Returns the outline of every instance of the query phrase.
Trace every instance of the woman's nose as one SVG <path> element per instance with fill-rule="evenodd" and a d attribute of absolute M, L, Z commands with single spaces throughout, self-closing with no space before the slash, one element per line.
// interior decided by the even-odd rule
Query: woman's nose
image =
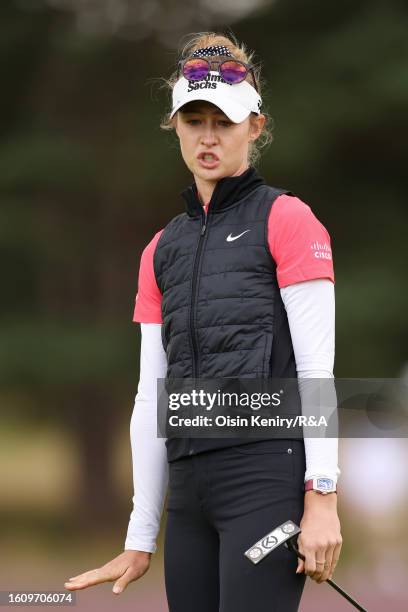
<path fill-rule="evenodd" d="M 211 124 L 208 124 L 204 126 L 202 137 L 202 142 L 206 144 L 212 143 L 216 142 L 218 137 L 217 136 L 215 129 Z"/>

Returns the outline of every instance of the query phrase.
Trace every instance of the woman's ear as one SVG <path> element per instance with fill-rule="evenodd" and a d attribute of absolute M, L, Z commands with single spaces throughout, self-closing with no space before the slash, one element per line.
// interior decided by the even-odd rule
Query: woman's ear
<path fill-rule="evenodd" d="M 171 122 L 173 127 L 176 132 L 177 136 L 179 136 L 178 131 L 178 113 L 177 111 L 173 117 L 172 116 Z"/>
<path fill-rule="evenodd" d="M 262 114 L 256 115 L 251 114 L 250 119 L 250 141 L 256 140 L 261 134 L 266 121 L 266 117 Z"/>

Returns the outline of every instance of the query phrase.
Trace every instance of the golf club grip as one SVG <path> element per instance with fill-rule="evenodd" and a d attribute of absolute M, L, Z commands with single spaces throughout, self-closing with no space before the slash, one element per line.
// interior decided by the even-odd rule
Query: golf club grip
<path fill-rule="evenodd" d="M 361 612 L 367 612 L 367 610 L 358 604 L 353 598 L 331 579 L 326 579 L 325 583 L 326 582 L 336 590 Z M 296 545 L 293 541 L 289 540 L 288 545 L 296 554 L 299 558 L 305 561 L 305 557 L 298 549 Z"/>

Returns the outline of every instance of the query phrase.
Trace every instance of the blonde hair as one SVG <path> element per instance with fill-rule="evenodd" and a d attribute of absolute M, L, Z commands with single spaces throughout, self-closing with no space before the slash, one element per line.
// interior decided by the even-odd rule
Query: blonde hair
<path fill-rule="evenodd" d="M 188 35 L 188 40 L 179 52 L 179 61 L 191 55 L 197 49 L 208 46 L 221 45 L 226 46 L 235 58 L 247 64 L 253 64 L 254 51 L 249 51 L 244 43 L 239 43 L 235 36 L 232 32 L 228 32 L 228 35 L 214 32 L 201 32 Z M 273 139 L 272 133 L 273 121 L 271 116 L 262 108 L 261 112 L 265 115 L 266 119 L 262 132 L 256 140 L 249 143 L 248 163 L 254 166 L 258 163 L 261 155 L 259 150 L 271 143 Z M 179 77 L 177 68 L 168 79 L 161 79 L 164 81 L 163 85 L 167 90 L 169 94 L 171 107 L 171 96 L 173 88 Z M 260 64 L 255 64 L 253 69 L 259 94 L 262 98 L 263 81 L 260 74 Z M 173 122 L 170 118 L 171 110 L 163 118 L 160 124 L 160 128 L 167 130 L 174 130 Z M 253 76 L 250 70 L 246 78 L 254 86 Z"/>

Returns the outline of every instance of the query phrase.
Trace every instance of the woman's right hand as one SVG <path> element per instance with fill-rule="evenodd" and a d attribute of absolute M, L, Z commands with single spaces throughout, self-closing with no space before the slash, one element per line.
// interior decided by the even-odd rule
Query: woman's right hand
<path fill-rule="evenodd" d="M 91 570 L 70 578 L 64 585 L 66 589 L 71 590 L 83 589 L 100 583 L 116 581 L 112 589 L 114 593 L 118 594 L 122 592 L 127 586 L 131 582 L 138 579 L 146 573 L 150 565 L 151 553 L 142 551 L 126 550 L 110 561 L 99 568 Z"/>

